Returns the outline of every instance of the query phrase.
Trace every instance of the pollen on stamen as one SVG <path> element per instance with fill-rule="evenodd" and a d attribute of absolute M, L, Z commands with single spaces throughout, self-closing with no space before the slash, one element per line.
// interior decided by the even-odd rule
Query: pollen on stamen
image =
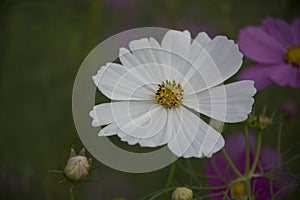
<path fill-rule="evenodd" d="M 181 105 L 182 100 L 184 95 L 184 91 L 180 83 L 177 83 L 174 79 L 173 81 L 165 80 L 167 81 L 160 83 L 162 84 L 158 84 L 158 89 L 155 94 L 155 101 L 165 107 L 170 109 L 178 106 Z"/>
<path fill-rule="evenodd" d="M 285 53 L 285 59 L 287 62 L 296 66 L 300 66 L 300 45 L 294 45 L 296 46 L 292 46 L 287 49 Z"/>
<path fill-rule="evenodd" d="M 237 182 L 233 184 L 233 188 L 231 189 L 233 189 L 233 193 L 235 197 L 245 196 L 244 195 L 246 194 L 246 190 L 245 183 L 242 181 L 238 181 L 240 182 Z"/>

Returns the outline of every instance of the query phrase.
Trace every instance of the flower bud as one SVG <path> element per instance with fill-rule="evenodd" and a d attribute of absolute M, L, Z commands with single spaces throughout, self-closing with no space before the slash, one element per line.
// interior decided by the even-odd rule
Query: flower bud
<path fill-rule="evenodd" d="M 264 110 L 263 114 L 259 115 L 254 115 L 256 114 L 252 113 L 248 116 L 247 123 L 250 126 L 256 128 L 260 130 L 263 130 L 273 125 L 274 121 L 275 113 L 273 113 L 271 117 L 266 116 Z"/>
<path fill-rule="evenodd" d="M 272 119 L 271 119 L 266 116 L 264 116 L 260 115 L 258 119 L 257 128 L 261 130 L 268 128 L 272 123 Z"/>
<path fill-rule="evenodd" d="M 247 122 L 247 124 L 253 127 L 255 124 L 257 120 L 257 115 L 256 117 L 254 113 L 250 113 L 248 116 L 248 118 L 246 122 Z"/>
<path fill-rule="evenodd" d="M 84 151 L 86 150 L 82 149 L 80 152 L 80 154 L 76 155 L 76 153 L 72 147 L 71 152 L 69 158 L 66 165 L 64 169 L 64 173 L 65 177 L 71 181 L 81 181 L 85 179 L 89 172 L 91 164 L 91 159 L 89 159 L 84 155 Z"/>
<path fill-rule="evenodd" d="M 193 198 L 193 191 L 185 187 L 179 187 L 175 189 L 172 194 L 172 200 L 192 200 Z"/>

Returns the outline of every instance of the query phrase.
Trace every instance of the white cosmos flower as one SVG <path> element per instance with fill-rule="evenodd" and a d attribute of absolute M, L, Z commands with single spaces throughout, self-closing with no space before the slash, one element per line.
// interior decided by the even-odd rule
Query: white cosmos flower
<path fill-rule="evenodd" d="M 189 31 L 180 31 L 170 30 L 165 34 L 160 45 L 154 38 L 145 38 L 129 42 L 130 51 L 125 48 L 120 48 L 119 57 L 122 64 L 108 63 L 100 69 L 93 79 L 99 90 L 114 102 L 96 105 L 89 114 L 93 119 L 92 123 L 94 127 L 108 125 L 99 132 L 99 136 L 105 136 L 118 135 L 122 141 L 147 147 L 154 147 L 167 144 L 170 150 L 178 157 L 210 157 L 224 146 L 224 140 L 222 135 L 202 120 L 199 116 L 203 114 L 218 121 L 231 123 L 244 121 L 251 111 L 254 101 L 253 96 L 256 92 L 253 81 L 240 81 L 225 85 L 221 84 L 238 71 L 242 63 L 242 55 L 239 51 L 237 46 L 232 40 L 228 40 L 225 36 L 218 36 L 211 40 L 205 32 L 199 33 L 193 41 Z"/>

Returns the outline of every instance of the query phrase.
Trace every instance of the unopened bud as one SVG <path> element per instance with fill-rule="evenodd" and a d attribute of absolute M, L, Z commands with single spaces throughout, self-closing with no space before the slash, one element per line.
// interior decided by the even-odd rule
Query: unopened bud
<path fill-rule="evenodd" d="M 255 124 L 257 120 L 257 115 L 256 117 L 254 113 L 250 113 L 248 116 L 247 123 L 248 125 L 253 126 L 255 125 L 253 124 Z"/>
<path fill-rule="evenodd" d="M 271 117 L 269 117 L 264 114 L 259 115 L 257 116 L 253 113 L 252 113 L 248 116 L 247 123 L 248 125 L 252 127 L 256 128 L 260 130 L 263 130 L 273 125 L 275 114 L 274 112 Z"/>
<path fill-rule="evenodd" d="M 272 124 L 272 120 L 269 118 L 265 116 L 259 116 L 259 119 L 257 124 L 257 128 L 261 129 L 262 130 L 268 127 Z"/>
<path fill-rule="evenodd" d="M 175 189 L 172 194 L 172 200 L 192 200 L 193 198 L 193 191 L 185 187 L 179 187 Z"/>
<path fill-rule="evenodd" d="M 76 155 L 76 153 L 73 148 L 71 151 L 69 158 L 65 167 L 64 172 L 65 177 L 71 181 L 81 181 L 85 179 L 89 172 L 91 164 L 91 159 L 89 159 L 83 154 L 85 150 L 81 150 L 80 155 Z"/>

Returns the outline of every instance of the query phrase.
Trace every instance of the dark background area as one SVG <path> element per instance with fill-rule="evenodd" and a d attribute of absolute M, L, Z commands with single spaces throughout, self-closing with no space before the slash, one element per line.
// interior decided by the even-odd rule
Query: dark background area
<path fill-rule="evenodd" d="M 233 0 L 192 0 L 188 1 L 178 0 L 100 0 L 0 0 L 0 106 L 0 199 L 68 199 L 68 185 L 59 185 L 58 181 L 63 177 L 57 174 L 48 173 L 48 169 L 62 169 L 66 161 L 70 147 L 75 146 L 78 151 L 82 146 L 73 122 L 71 105 L 72 89 L 77 71 L 86 55 L 99 43 L 109 37 L 120 32 L 131 28 L 149 26 L 156 26 L 179 30 L 189 29 L 194 37 L 199 31 L 206 31 L 211 36 L 222 34 L 236 40 L 240 29 L 250 25 L 259 25 L 261 20 L 268 16 L 285 19 L 289 22 L 299 14 L 300 9 L 298 0 L 247 0 L 243 1 Z M 137 199 L 163 187 L 167 178 L 168 168 L 145 174 L 129 174 L 113 170 L 94 160 L 93 166 L 101 166 L 92 172 L 89 182 L 80 184 L 75 187 L 75 199 L 112 199 L 116 197 L 124 197 L 128 199 Z M 270 114 L 274 111 L 280 112 L 285 101 L 292 101 L 295 105 L 300 106 L 299 90 L 288 87 L 280 87 L 274 84 L 256 95 L 257 104 L 255 109 L 258 113 L 266 105 Z M 282 136 L 282 147 L 283 151 L 290 149 L 286 159 L 299 155 L 299 123 L 300 119 L 299 114 L 295 117 L 285 119 Z M 278 124 L 264 134 L 264 144 L 276 147 L 276 138 L 278 131 Z M 183 184 L 189 181 L 188 176 L 178 169 L 176 173 L 175 182 Z M 194 169 L 201 173 L 201 169 L 205 164 L 205 159 L 191 159 Z M 287 167 L 299 174 L 299 160 L 295 160 Z M 239 125 L 229 125 L 226 134 L 241 130 Z M 248 66 L 251 62 L 245 59 L 243 67 Z"/>

